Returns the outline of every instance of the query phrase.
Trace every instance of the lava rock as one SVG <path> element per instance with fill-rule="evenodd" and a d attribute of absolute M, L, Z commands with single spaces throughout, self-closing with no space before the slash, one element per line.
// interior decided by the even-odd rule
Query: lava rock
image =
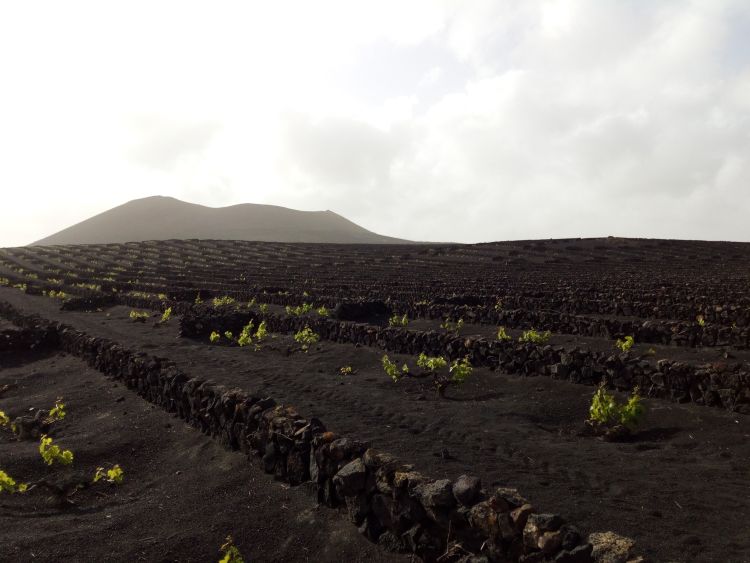
<path fill-rule="evenodd" d="M 524 544 L 528 547 L 534 549 L 542 549 L 542 545 L 548 545 L 548 543 L 554 541 L 550 538 L 544 537 L 547 532 L 555 532 L 560 529 L 564 522 L 559 516 L 552 514 L 530 514 L 523 531 Z M 559 542 L 558 547 L 562 542 L 562 537 L 558 537 Z"/>
<path fill-rule="evenodd" d="M 455 505 L 455 499 L 452 493 L 452 484 L 449 478 L 417 485 L 416 490 L 417 496 L 425 507 L 435 508 L 444 507 L 451 507 Z"/>
<path fill-rule="evenodd" d="M 477 476 L 460 475 L 451 488 L 453 495 L 458 502 L 465 506 L 471 506 L 478 497 L 481 490 L 481 481 Z"/>
<path fill-rule="evenodd" d="M 589 534 L 589 541 L 592 546 L 592 556 L 595 561 L 605 563 L 625 563 L 631 559 L 632 551 L 635 544 L 634 540 L 619 535 L 612 532 L 602 532 Z"/>
<path fill-rule="evenodd" d="M 499 512 L 509 512 L 529 502 L 526 499 L 520 495 L 516 489 L 510 488 L 497 488 L 492 500 L 495 509 Z"/>
<path fill-rule="evenodd" d="M 265 472 L 270 473 L 274 472 L 276 461 L 277 454 L 275 445 L 271 442 L 266 445 L 265 452 L 262 458 L 262 462 L 263 466 Z"/>
<path fill-rule="evenodd" d="M 366 482 L 367 470 L 361 458 L 357 458 L 347 464 L 339 470 L 333 478 L 336 489 L 339 496 L 354 496 L 363 490 Z"/>
<path fill-rule="evenodd" d="M 556 555 L 554 559 L 554 563 L 593 563 L 592 551 L 593 547 L 589 542 L 569 550 L 563 550 Z"/>

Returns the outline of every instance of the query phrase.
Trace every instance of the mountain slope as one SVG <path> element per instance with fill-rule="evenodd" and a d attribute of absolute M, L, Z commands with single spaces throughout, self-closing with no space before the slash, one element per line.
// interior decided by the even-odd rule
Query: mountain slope
<path fill-rule="evenodd" d="M 219 208 L 212 208 L 185 202 L 170 197 L 155 196 L 134 200 L 99 214 L 33 243 L 36 245 L 116 243 L 150 240 L 185 239 L 213 239 L 288 242 L 397 244 L 411 242 L 373 233 L 330 211 L 300 211 L 272 205 L 242 204 Z"/>

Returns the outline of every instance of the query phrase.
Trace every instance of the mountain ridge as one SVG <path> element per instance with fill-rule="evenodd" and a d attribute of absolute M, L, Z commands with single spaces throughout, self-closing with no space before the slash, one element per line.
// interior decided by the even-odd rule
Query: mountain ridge
<path fill-rule="evenodd" d="M 150 240 L 189 239 L 244 240 L 271 242 L 355 243 L 362 244 L 412 244 L 412 241 L 381 235 L 368 230 L 332 211 L 301 211 L 275 205 L 244 203 L 221 207 L 211 207 L 183 201 L 169 196 L 151 196 L 132 200 L 91 217 L 30 244 L 30 246 L 47 245 L 120 243 Z"/>

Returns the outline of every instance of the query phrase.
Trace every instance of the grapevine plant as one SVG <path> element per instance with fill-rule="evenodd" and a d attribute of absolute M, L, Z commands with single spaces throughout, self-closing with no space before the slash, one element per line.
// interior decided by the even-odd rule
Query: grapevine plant
<path fill-rule="evenodd" d="M 502 341 L 507 341 L 511 340 L 511 336 L 508 335 L 505 328 L 506 327 L 500 327 L 498 328 L 497 335 L 497 340 Z"/>
<path fill-rule="evenodd" d="M 304 315 L 308 313 L 313 310 L 313 305 L 309 303 L 304 303 L 300 306 L 292 307 L 288 305 L 284 308 L 287 314 L 293 316 L 300 316 Z"/>
<path fill-rule="evenodd" d="M 460 360 L 455 360 L 449 365 L 447 360 L 441 356 L 431 357 L 421 352 L 417 360 L 417 364 L 422 370 L 422 375 L 431 376 L 437 392 L 440 397 L 445 397 L 445 392 L 449 386 L 461 386 L 471 374 L 473 370 L 468 356 Z M 385 354 L 381 359 L 382 366 L 387 375 L 395 382 L 412 374 L 406 363 L 399 369 L 395 363 Z M 449 367 L 446 374 L 445 367 Z"/>
<path fill-rule="evenodd" d="M 319 335 L 314 332 L 309 326 L 305 326 L 302 330 L 298 331 L 294 336 L 295 341 L 301 344 L 301 349 L 305 352 L 309 351 L 309 346 L 319 341 Z"/>
<path fill-rule="evenodd" d="M 646 409 L 642 403 L 639 389 L 636 385 L 626 403 L 619 404 L 613 394 L 608 392 L 606 388 L 606 382 L 602 381 L 593 396 L 589 412 L 590 417 L 587 422 L 594 430 L 607 436 L 627 435 L 635 431 L 642 421 Z"/>
<path fill-rule="evenodd" d="M 625 336 L 624 339 L 617 339 L 614 345 L 624 353 L 628 353 L 634 344 L 634 338 L 631 336 Z"/>
<path fill-rule="evenodd" d="M 103 467 L 98 467 L 92 481 L 94 483 L 102 481 L 112 484 L 122 484 L 124 477 L 124 472 L 118 464 L 114 464 L 110 469 L 106 469 Z"/>
<path fill-rule="evenodd" d="M 255 338 L 254 348 L 256 352 L 260 349 L 260 344 L 268 335 L 266 325 L 266 321 L 262 321 L 258 326 L 257 330 L 253 336 L 254 322 L 255 321 L 251 320 L 243 328 L 237 340 L 238 345 L 241 347 L 247 346 L 253 343 L 253 338 Z"/>
<path fill-rule="evenodd" d="M 403 376 L 409 375 L 409 370 L 408 365 L 404 363 L 400 371 L 396 363 L 391 361 L 387 355 L 383 355 L 381 361 L 383 368 L 386 373 L 394 382 L 398 382 Z"/>
<path fill-rule="evenodd" d="M 434 357 L 430 357 L 423 353 L 420 354 L 417 361 L 417 365 L 421 368 L 430 372 L 433 373 L 442 368 L 446 367 L 447 363 L 445 359 L 441 356 Z"/>
<path fill-rule="evenodd" d="M 240 347 L 246 346 L 252 343 L 252 331 L 254 327 L 254 321 L 250 320 L 248 324 L 243 328 L 238 338 L 237 342 Z"/>
<path fill-rule="evenodd" d="M 137 322 L 145 322 L 145 320 L 149 317 L 149 313 L 147 312 L 141 312 L 133 310 L 131 310 L 129 314 L 129 318 L 134 321 Z"/>
<path fill-rule="evenodd" d="M 58 445 L 52 444 L 53 439 L 44 434 L 40 439 L 39 451 L 42 458 L 47 465 L 52 465 L 56 462 L 62 465 L 70 465 L 73 461 L 73 453 L 69 450 L 63 450 Z"/>
<path fill-rule="evenodd" d="M 43 487 L 49 490 L 61 505 L 71 505 L 70 496 L 80 489 L 100 481 L 115 485 L 121 484 L 124 479 L 124 472 L 120 466 L 116 464 L 107 469 L 99 466 L 90 482 L 76 478 L 62 485 L 58 481 L 43 478 L 31 483 L 25 483 L 19 482 L 0 468 L 0 493 L 26 493 L 38 487 Z M 42 434 L 39 441 L 38 451 L 43 462 L 48 466 L 58 465 L 69 466 L 73 464 L 74 458 L 73 452 L 62 448 L 53 442 L 52 438 L 46 434 Z M 62 399 L 58 398 L 44 417 L 44 411 L 38 411 L 33 420 L 42 422 L 48 426 L 53 423 L 63 420 L 67 414 Z M 10 423 L 10 419 L 4 412 L 0 411 L 0 427 L 10 426 L 14 433 L 17 431 L 16 425 Z"/>
<path fill-rule="evenodd" d="M 551 332 L 548 330 L 543 332 L 539 332 L 533 329 L 531 329 L 523 332 L 521 337 L 519 337 L 519 342 L 523 343 L 546 344 L 549 340 L 551 336 Z"/>
<path fill-rule="evenodd" d="M 223 555 L 219 562 L 220 563 L 244 563 L 241 553 L 238 548 L 234 545 L 232 536 L 227 536 L 224 544 L 220 547 L 220 551 Z"/>
<path fill-rule="evenodd" d="M 46 417 L 45 422 L 50 424 L 64 419 L 66 415 L 65 405 L 62 401 L 62 397 L 55 400 L 55 404 Z"/>
<path fill-rule="evenodd" d="M 461 318 L 454 322 L 447 318 L 440 326 L 444 330 L 449 333 L 453 333 L 457 336 L 464 325 L 464 320 Z"/>
<path fill-rule="evenodd" d="M 163 324 L 167 323 L 170 320 L 172 312 L 172 307 L 167 307 L 164 311 L 159 322 Z"/>
<path fill-rule="evenodd" d="M 26 492 L 28 488 L 28 484 L 22 483 L 17 483 L 12 477 L 2 470 L 0 470 L 0 493 L 4 492 L 11 493 L 21 493 Z"/>
<path fill-rule="evenodd" d="M 391 317 L 390 317 L 388 322 L 390 327 L 405 327 L 409 325 L 409 320 L 406 313 L 401 316 L 397 314 L 395 314 Z"/>

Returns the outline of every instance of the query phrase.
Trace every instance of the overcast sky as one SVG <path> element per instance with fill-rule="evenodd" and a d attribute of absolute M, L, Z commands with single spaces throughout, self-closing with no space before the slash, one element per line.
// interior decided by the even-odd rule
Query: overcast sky
<path fill-rule="evenodd" d="M 252 201 L 308 210 L 330 209 L 376 232 L 408 239 L 471 242 L 508 239 L 592 236 L 623 236 L 750 240 L 750 1 L 623 0 L 557 1 L 440 1 L 151 2 L 3 2 L 0 12 L 0 246 L 24 245 L 133 198 L 162 194 L 214 207 Z"/>

